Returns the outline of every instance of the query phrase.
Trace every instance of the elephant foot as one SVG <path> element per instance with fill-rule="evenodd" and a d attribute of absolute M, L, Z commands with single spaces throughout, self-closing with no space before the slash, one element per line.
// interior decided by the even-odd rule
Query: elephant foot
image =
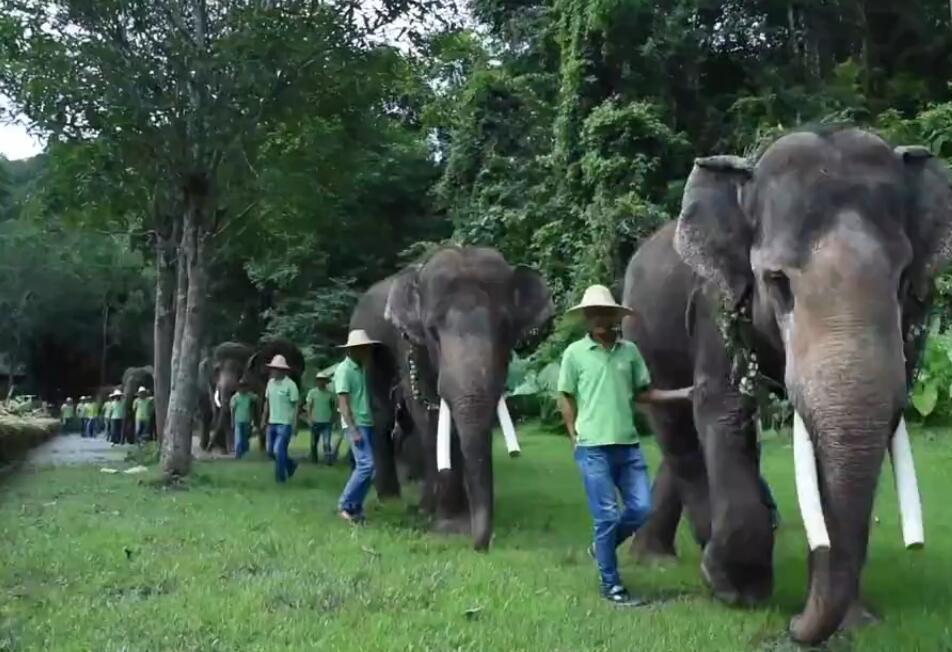
<path fill-rule="evenodd" d="M 457 535 L 471 535 L 471 521 L 468 514 L 459 516 L 447 517 L 441 517 L 434 519 L 432 527 L 433 531 L 440 534 Z"/>
<path fill-rule="evenodd" d="M 673 545 L 664 544 L 648 536 L 636 536 L 630 547 L 630 554 L 638 563 L 646 566 L 665 565 L 669 564 L 677 560 L 677 556 Z"/>
<path fill-rule="evenodd" d="M 842 622 L 839 627 L 838 631 L 843 632 L 849 632 L 879 623 L 881 619 L 861 602 L 857 599 L 849 608 Z"/>
<path fill-rule="evenodd" d="M 700 569 L 703 580 L 718 600 L 732 606 L 749 607 L 761 605 L 769 599 L 773 586 L 773 571 L 770 565 L 765 565 L 718 560 L 712 553 L 710 544 L 703 553 Z"/>

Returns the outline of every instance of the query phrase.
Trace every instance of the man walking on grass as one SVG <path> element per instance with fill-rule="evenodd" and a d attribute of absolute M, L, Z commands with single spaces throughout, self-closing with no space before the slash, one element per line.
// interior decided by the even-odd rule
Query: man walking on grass
<path fill-rule="evenodd" d="M 339 516 L 352 523 L 359 523 L 364 520 L 363 504 L 373 479 L 374 471 L 373 451 L 374 425 L 366 381 L 366 369 L 371 357 L 372 346 L 379 343 L 370 339 L 364 330 L 355 330 L 350 332 L 347 343 L 340 348 L 345 349 L 347 356 L 337 367 L 334 377 L 334 388 L 338 398 L 338 406 L 353 455 L 355 466 L 339 500 Z"/>
<path fill-rule="evenodd" d="M 235 449 L 235 458 L 240 460 L 249 449 L 249 440 L 251 432 L 252 413 L 256 398 L 254 394 L 250 392 L 247 379 L 242 378 L 238 384 L 237 392 L 230 398 L 230 406 L 234 427 Z"/>
<path fill-rule="evenodd" d="M 150 438 L 153 413 L 153 399 L 148 395 L 148 391 L 146 387 L 140 386 L 137 391 L 137 397 L 133 403 L 133 409 L 135 414 L 136 430 L 136 440 L 139 445 L 145 440 Z"/>
<path fill-rule="evenodd" d="M 275 460 L 275 476 L 278 483 L 283 483 L 293 476 L 298 464 L 288 456 L 288 448 L 297 424 L 299 393 L 297 385 L 287 374 L 291 370 L 284 356 L 276 355 L 268 366 L 271 376 L 266 389 L 264 411 L 266 422 L 267 444 L 269 456 L 273 456 Z"/>
<path fill-rule="evenodd" d="M 645 522 L 650 512 L 650 479 L 634 424 L 633 406 L 635 402 L 650 403 L 690 400 L 692 388 L 664 391 L 652 388 L 648 369 L 635 344 L 620 338 L 618 333 L 622 318 L 632 312 L 615 302 L 608 288 L 597 285 L 587 288 L 581 303 L 570 310 L 570 314 L 583 313 L 589 334 L 569 346 L 563 354 L 558 385 L 562 415 L 574 448 L 574 457 L 581 474 L 594 527 L 594 542 L 588 550 L 599 568 L 602 596 L 616 605 L 640 605 L 642 601 L 628 593 L 619 576 L 616 548 L 635 533 Z M 621 498 L 621 513 L 616 496 L 616 489 Z"/>
<path fill-rule="evenodd" d="M 328 377 L 319 372 L 316 377 L 316 385 L 308 393 L 306 399 L 306 417 L 311 433 L 310 458 L 312 462 L 318 463 L 318 443 L 322 442 L 322 446 L 325 464 L 333 465 L 335 458 L 335 454 L 332 444 L 332 428 L 334 413 L 335 397 L 328 387 Z"/>
<path fill-rule="evenodd" d="M 114 446 L 123 443 L 123 419 L 125 415 L 125 403 L 121 390 L 117 388 L 110 395 L 111 402 L 110 411 L 108 415 L 108 429 L 109 439 Z"/>

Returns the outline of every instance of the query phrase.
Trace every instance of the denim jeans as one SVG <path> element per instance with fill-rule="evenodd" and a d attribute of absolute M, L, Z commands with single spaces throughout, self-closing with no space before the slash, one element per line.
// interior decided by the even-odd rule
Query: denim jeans
<path fill-rule="evenodd" d="M 85 429 L 83 436 L 89 438 L 95 438 L 96 434 L 96 429 L 97 419 L 90 418 L 86 420 L 86 424 Z"/>
<path fill-rule="evenodd" d="M 578 446 L 575 450 L 574 457 L 582 476 L 588 504 L 594 526 L 594 550 L 603 590 L 621 584 L 615 548 L 635 533 L 647 520 L 651 507 L 651 491 L 648 471 L 639 445 L 607 445 L 603 446 Z M 620 512 L 615 489 L 621 497 L 621 508 Z"/>
<path fill-rule="evenodd" d="M 122 419 L 109 419 L 109 440 L 115 444 L 121 444 L 123 436 L 122 429 Z"/>
<path fill-rule="evenodd" d="M 80 433 L 82 437 L 87 437 L 87 432 L 89 419 L 84 417 L 80 419 Z"/>
<path fill-rule="evenodd" d="M 268 439 L 275 456 L 275 477 L 277 482 L 282 483 L 286 482 L 295 472 L 297 464 L 288 454 L 288 449 L 293 430 L 291 425 L 281 424 L 268 424 Z"/>
<path fill-rule="evenodd" d="M 149 438 L 151 433 L 151 423 L 147 421 L 136 421 L 136 437 L 137 443 L 141 443 Z"/>
<path fill-rule="evenodd" d="M 321 447 L 326 463 L 332 462 L 333 453 L 332 444 L 332 425 L 329 423 L 312 423 L 311 428 L 310 457 L 314 461 L 318 461 L 318 442 L 322 443 Z"/>
<path fill-rule="evenodd" d="M 236 422 L 234 427 L 235 447 L 235 458 L 240 459 L 249 451 L 249 440 L 251 429 L 251 422 Z"/>
<path fill-rule="evenodd" d="M 358 427 L 361 437 L 360 444 L 351 440 L 350 446 L 356 464 L 339 500 L 339 509 L 353 516 L 361 516 L 363 512 L 363 504 L 372 483 L 374 475 L 373 444 L 374 430 L 370 427 Z"/>

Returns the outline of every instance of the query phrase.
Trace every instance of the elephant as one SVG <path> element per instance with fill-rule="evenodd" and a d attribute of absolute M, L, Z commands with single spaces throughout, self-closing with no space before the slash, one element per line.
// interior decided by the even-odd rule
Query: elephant
<path fill-rule="evenodd" d="M 401 397 L 406 410 L 400 418 L 400 432 L 414 432 L 422 454 L 423 469 L 410 470 L 423 478 L 421 509 L 434 516 L 434 525 L 439 531 L 471 534 L 475 550 L 487 550 L 492 535 L 494 494 L 490 436 L 498 413 L 506 412 L 501 401 L 511 350 L 521 338 L 548 322 L 553 311 L 550 293 L 540 274 L 524 266 L 511 266 L 497 250 L 479 247 L 444 247 L 399 273 L 374 285 L 359 300 L 350 320 L 350 329 L 362 329 L 383 345 L 375 347 L 367 374 L 376 435 L 374 441 L 375 487 L 380 498 L 400 495 L 400 486 L 395 459 L 395 443 L 390 436 L 394 425 L 396 404 Z M 510 451 L 515 436 L 509 427 Z"/>
<path fill-rule="evenodd" d="M 790 636 L 800 644 L 819 644 L 863 611 L 859 597 L 876 483 L 887 449 L 893 457 L 907 548 L 922 544 L 918 492 L 902 413 L 923 341 L 923 326 L 932 298 L 933 278 L 952 256 L 952 193 L 946 168 L 922 147 L 891 147 L 875 134 L 850 126 L 791 132 L 777 139 L 754 160 L 725 156 L 697 159 L 684 189 L 681 214 L 639 248 L 625 272 L 624 303 L 635 311 L 623 326 L 624 334 L 639 345 L 657 387 L 672 388 L 694 384 L 693 405 L 651 407 L 650 415 L 664 458 L 653 490 L 655 509 L 636 542 L 641 550 L 670 555 L 682 505 L 702 552 L 701 575 L 716 597 L 731 604 L 758 604 L 771 595 L 773 531 L 758 486 L 759 464 L 755 428 L 756 412 L 764 387 L 783 390 L 794 408 L 794 463 L 798 496 L 809 545 L 807 598 L 802 612 L 790 620 Z"/>
<path fill-rule="evenodd" d="M 235 394 L 254 351 L 249 345 L 235 342 L 223 342 L 216 347 L 211 355 L 201 361 L 199 375 L 203 382 L 206 395 L 203 399 L 203 422 L 201 444 L 202 450 L 209 450 L 216 446 L 226 453 L 234 449 L 234 429 L 230 406 L 231 397 Z"/>
<path fill-rule="evenodd" d="M 283 355 L 291 368 L 288 375 L 297 385 L 303 396 L 302 380 L 306 364 L 304 356 L 299 347 L 287 339 L 279 338 L 261 340 L 258 345 L 255 352 L 249 357 L 245 366 L 244 377 L 249 383 L 250 387 L 258 397 L 257 406 L 259 412 L 256 421 L 260 421 L 260 411 L 263 407 L 265 391 L 269 377 L 269 372 L 267 366 L 276 355 Z M 258 436 L 260 449 L 265 451 L 266 445 L 266 433 L 259 430 Z"/>
<path fill-rule="evenodd" d="M 124 413 L 122 421 L 122 443 L 136 443 L 136 430 L 135 415 L 133 409 L 133 404 L 137 396 L 138 387 L 145 387 L 152 395 L 154 388 L 153 366 L 144 366 L 142 367 L 131 367 L 126 369 L 122 377 L 122 399 L 124 403 Z M 151 423 L 150 439 L 156 439 L 156 425 L 154 417 Z"/>

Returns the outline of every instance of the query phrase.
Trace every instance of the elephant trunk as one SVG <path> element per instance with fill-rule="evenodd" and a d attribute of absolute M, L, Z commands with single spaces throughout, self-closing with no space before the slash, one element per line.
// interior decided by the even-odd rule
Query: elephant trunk
<path fill-rule="evenodd" d="M 491 447 L 491 435 L 496 415 L 495 402 L 482 395 L 476 396 L 465 395 L 449 401 L 459 437 L 460 447 L 464 464 L 464 479 L 469 503 L 471 523 L 471 532 L 475 549 L 481 551 L 488 549 L 493 531 L 494 487 Z"/>
<path fill-rule="evenodd" d="M 808 327 L 788 341 L 787 383 L 797 414 L 795 418 L 795 449 L 798 494 L 810 545 L 808 595 L 804 611 L 791 622 L 791 635 L 797 642 L 814 645 L 823 642 L 838 629 L 851 606 L 858 600 L 861 573 L 866 559 L 871 514 L 876 486 L 887 446 L 900 418 L 905 392 L 904 365 L 898 333 L 893 328 L 871 329 L 867 319 L 841 320 L 826 322 L 828 337 L 819 336 Z"/>

